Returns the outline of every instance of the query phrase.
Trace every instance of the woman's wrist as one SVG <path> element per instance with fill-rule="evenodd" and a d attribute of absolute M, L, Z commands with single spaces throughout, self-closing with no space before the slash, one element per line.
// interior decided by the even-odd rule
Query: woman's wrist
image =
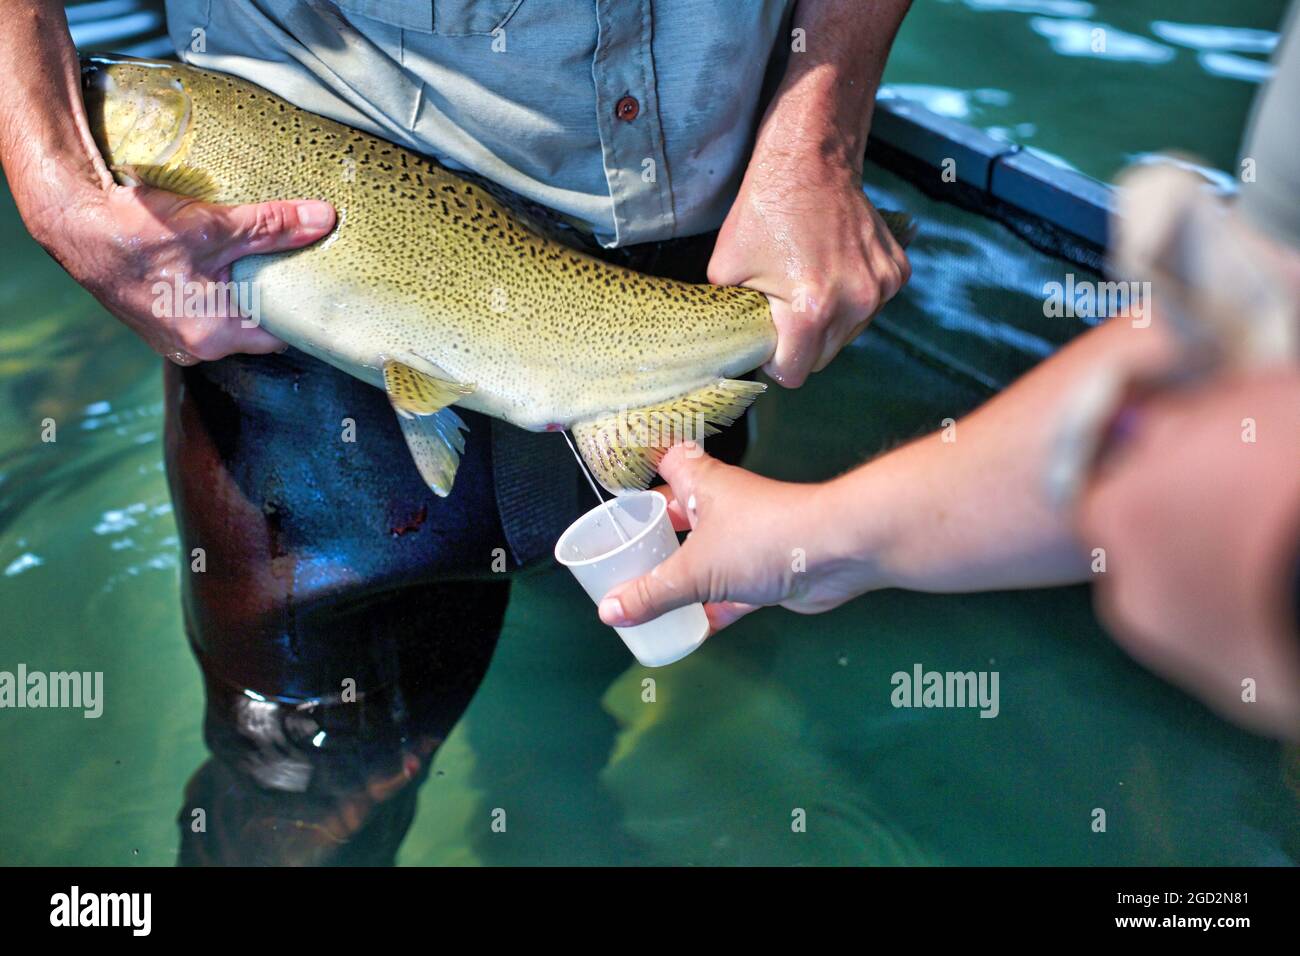
<path fill-rule="evenodd" d="M 815 532 L 809 539 L 818 541 L 822 565 L 850 584 L 855 595 L 899 585 L 893 569 L 897 556 L 895 547 L 896 529 L 904 517 L 899 507 L 906 503 L 872 491 L 879 486 L 880 470 L 890 467 L 881 459 L 817 486 L 811 496 L 812 506 L 816 513 Z"/>

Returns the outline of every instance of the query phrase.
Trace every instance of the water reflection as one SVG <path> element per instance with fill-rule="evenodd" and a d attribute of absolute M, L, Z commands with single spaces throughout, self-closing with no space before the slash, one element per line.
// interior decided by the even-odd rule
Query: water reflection
<path fill-rule="evenodd" d="M 30 569 L 41 566 L 44 562 L 42 558 L 29 552 L 24 552 L 8 564 L 3 572 L 6 577 L 12 577 Z M 26 542 L 20 541 L 18 546 L 22 547 Z"/>
<path fill-rule="evenodd" d="M 982 88 L 967 90 L 937 85 L 908 83 L 891 83 L 883 86 L 879 94 L 885 99 L 898 98 L 919 102 L 932 112 L 939 115 L 956 119 L 969 120 L 978 116 L 986 106 L 1004 107 L 1010 104 L 1012 97 L 1008 91 L 992 88 Z"/>
<path fill-rule="evenodd" d="M 1248 53 L 1270 54 L 1277 45 L 1279 35 L 1275 31 L 1211 25 L 1193 24 L 1156 20 L 1151 23 L 1152 32 L 1161 39 L 1174 44 L 1204 51 L 1226 51 Z"/>
<path fill-rule="evenodd" d="M 213 755 L 190 777 L 179 816 L 181 865 L 391 865 L 415 815 L 417 790 L 429 773 L 432 755 L 459 715 L 459 706 L 448 713 L 407 681 L 374 691 L 351 703 L 341 700 L 276 700 L 226 682 L 205 666 L 206 707 L 203 736 Z"/>
<path fill-rule="evenodd" d="M 1254 83 L 1263 83 L 1273 75 L 1273 69 L 1269 63 L 1237 55 L 1232 53 L 1208 51 L 1198 55 L 1197 60 L 1204 70 L 1212 75 Z"/>
<path fill-rule="evenodd" d="M 1113 61 L 1126 61 L 1153 64 L 1165 63 L 1173 59 L 1177 52 L 1173 48 L 1138 35 L 1125 32 L 1108 24 L 1083 20 L 1062 20 L 1034 17 L 1028 22 L 1033 32 L 1048 39 L 1054 52 L 1060 55 L 1072 57 L 1088 57 Z"/>
<path fill-rule="evenodd" d="M 1094 5 L 1083 0 L 961 0 L 965 5 L 973 10 L 984 11 L 1039 14 L 1053 16 L 1084 18 L 1093 16 L 1096 9 Z"/>

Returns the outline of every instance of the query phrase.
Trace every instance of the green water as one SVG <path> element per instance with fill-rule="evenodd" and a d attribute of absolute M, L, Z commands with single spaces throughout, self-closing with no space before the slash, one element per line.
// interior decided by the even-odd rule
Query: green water
<path fill-rule="evenodd" d="M 1234 170 L 1249 104 L 1258 85 L 1248 77 L 1266 61 L 1257 31 L 1276 31 L 1286 4 L 1278 0 L 916 0 L 905 22 L 884 79 L 896 93 L 924 101 L 934 109 L 1045 153 L 1106 181 L 1120 168 L 1142 154 L 1176 148 L 1220 170 Z M 1093 29 L 1103 29 L 1104 50 L 1093 52 Z"/>
<path fill-rule="evenodd" d="M 1084 589 L 948 597 L 882 592 L 815 619 L 770 610 L 750 617 L 680 664 L 654 672 L 637 667 L 567 573 L 548 570 L 517 582 L 496 659 L 471 708 L 438 753 L 398 861 L 404 863 L 1089 863 L 1289 863 L 1300 857 L 1300 813 L 1294 756 L 1231 727 L 1127 660 L 1095 624 Z M 204 760 L 200 676 L 181 635 L 175 529 L 161 468 L 159 363 L 28 240 L 7 197 L 0 208 L 0 588 L 1 670 L 103 670 L 108 703 L 98 721 L 67 711 L 0 711 L 0 863 L 171 864 L 177 855 L 176 815 L 187 779 Z M 934 205 L 889 175 L 868 171 L 875 199 L 914 210 L 926 225 L 913 253 L 914 281 L 873 330 L 801 391 L 771 390 L 761 404 L 751 467 L 791 480 L 822 478 L 970 408 L 1080 329 L 1041 317 L 1041 285 L 1067 268 L 1022 246 L 999 227 Z M 1029 25 L 1035 14 L 986 11 L 981 4 L 917 2 L 889 78 L 1007 93 L 969 118 L 984 126 L 1036 125 L 1028 141 L 1103 176 L 1132 152 L 1175 143 L 1230 168 L 1251 85 L 1209 73 L 1189 54 L 1155 65 L 1059 57 Z M 935 670 L 998 670 L 1002 713 L 985 721 L 969 710 L 896 710 L 889 704 L 890 675 L 918 663 Z M 1100 3 L 1095 18 L 1138 34 L 1152 20 L 1271 27 L 1281 5 L 1222 3 Z M 1107 833 L 1090 832 L 1093 808 L 1107 810 Z M 42 419 L 57 421 L 58 442 L 40 442 Z M 791 832 L 793 809 L 807 811 L 807 833 Z M 495 808 L 509 814 L 505 834 L 490 828 Z M 656 679 L 656 702 L 642 702 L 642 680 Z"/>

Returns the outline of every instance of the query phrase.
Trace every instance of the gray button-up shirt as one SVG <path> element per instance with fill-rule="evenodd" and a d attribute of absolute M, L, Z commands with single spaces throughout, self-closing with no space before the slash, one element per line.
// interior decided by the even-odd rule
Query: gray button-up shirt
<path fill-rule="evenodd" d="M 300 106 L 429 154 L 453 168 L 468 169 L 567 216 L 609 247 L 704 233 L 720 225 L 739 186 L 762 107 L 785 65 L 791 0 L 340 0 L 167 0 L 169 31 L 185 61 L 245 77 Z"/>

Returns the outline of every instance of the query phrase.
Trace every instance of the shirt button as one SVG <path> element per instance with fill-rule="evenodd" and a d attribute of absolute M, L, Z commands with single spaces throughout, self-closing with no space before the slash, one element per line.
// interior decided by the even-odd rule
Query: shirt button
<path fill-rule="evenodd" d="M 629 95 L 621 98 L 616 105 L 615 111 L 617 118 L 626 122 L 630 122 L 636 119 L 639 114 L 639 102 L 633 97 Z"/>

